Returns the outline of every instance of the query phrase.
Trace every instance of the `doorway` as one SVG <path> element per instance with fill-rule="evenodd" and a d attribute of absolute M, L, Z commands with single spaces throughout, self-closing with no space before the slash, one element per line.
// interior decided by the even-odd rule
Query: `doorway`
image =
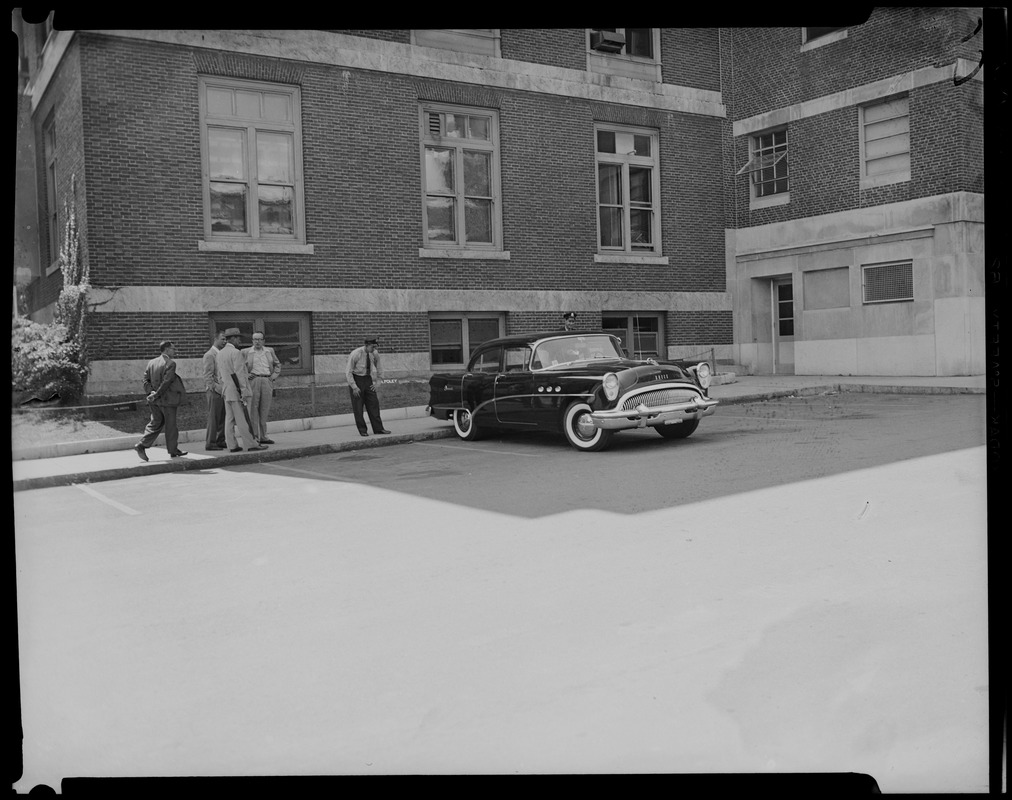
<path fill-rule="evenodd" d="M 795 313 L 792 277 L 785 278 L 773 278 L 772 283 L 771 301 L 772 307 L 772 335 L 774 359 L 773 374 L 793 375 L 795 370 L 794 352 L 795 322 Z"/>

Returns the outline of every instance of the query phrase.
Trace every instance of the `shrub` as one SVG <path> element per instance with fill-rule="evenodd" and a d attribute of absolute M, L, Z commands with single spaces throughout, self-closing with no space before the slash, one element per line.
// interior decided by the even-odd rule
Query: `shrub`
<path fill-rule="evenodd" d="M 82 395 L 88 371 L 80 362 L 77 343 L 67 340 L 67 328 L 60 324 L 42 324 L 18 317 L 12 324 L 12 392 L 26 395 L 25 399 L 36 398 L 47 400 L 57 394 L 65 404 L 78 401 Z"/>

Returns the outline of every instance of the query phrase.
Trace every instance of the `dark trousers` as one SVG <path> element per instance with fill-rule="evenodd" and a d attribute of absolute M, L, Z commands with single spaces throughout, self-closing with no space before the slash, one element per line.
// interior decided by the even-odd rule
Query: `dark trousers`
<path fill-rule="evenodd" d="M 225 406 L 223 398 L 218 392 L 210 388 L 206 391 L 207 401 L 207 421 L 205 446 L 215 445 L 225 447 L 226 441 L 224 432 L 225 426 Z"/>
<path fill-rule="evenodd" d="M 154 446 L 159 434 L 164 430 L 166 450 L 170 453 L 176 453 L 178 448 L 177 406 L 160 406 L 149 403 L 150 415 L 150 420 L 145 428 L 143 437 L 139 444 L 143 447 L 148 448 Z"/>
<path fill-rule="evenodd" d="M 363 405 L 368 415 L 374 434 L 383 429 L 378 398 L 374 384 L 371 376 L 365 376 L 351 375 L 360 391 L 357 397 L 349 385 L 349 390 L 355 422 L 360 432 L 366 432 L 367 430 L 363 414 Z"/>

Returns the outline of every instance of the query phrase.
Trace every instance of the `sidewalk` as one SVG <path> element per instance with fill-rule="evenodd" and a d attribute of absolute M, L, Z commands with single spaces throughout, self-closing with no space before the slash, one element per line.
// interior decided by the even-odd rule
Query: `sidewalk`
<path fill-rule="evenodd" d="M 424 405 L 397 409 L 383 409 L 383 419 L 393 434 L 360 437 L 351 414 L 296 420 L 281 420 L 268 423 L 268 432 L 276 443 L 264 451 L 231 453 L 204 450 L 204 430 L 180 432 L 180 445 L 189 455 L 171 460 L 163 445 L 148 450 L 149 462 L 142 462 L 132 450 L 141 434 L 44 446 L 11 452 L 14 491 L 196 469 L 209 469 L 361 449 L 454 436 L 451 423 L 427 416 Z M 946 377 L 779 376 L 738 376 L 728 373 L 715 376 L 720 382 L 710 386 L 709 396 L 727 405 L 793 395 L 807 395 L 845 391 L 900 393 L 985 393 L 986 376 Z"/>

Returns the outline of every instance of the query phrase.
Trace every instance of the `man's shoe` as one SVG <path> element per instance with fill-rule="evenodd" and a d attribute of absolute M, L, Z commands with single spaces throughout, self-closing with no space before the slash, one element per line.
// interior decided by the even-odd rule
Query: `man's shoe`
<path fill-rule="evenodd" d="M 210 445 L 205 447 L 205 451 L 214 451 L 223 450 L 226 448 L 219 445 Z"/>
<path fill-rule="evenodd" d="M 176 458 L 188 455 L 187 451 L 178 451 L 169 455 L 172 458 Z"/>
<path fill-rule="evenodd" d="M 369 435 L 367 431 L 360 430 L 359 433 L 361 436 L 365 437 Z"/>
<path fill-rule="evenodd" d="M 238 446 L 234 448 L 230 448 L 229 452 L 236 453 L 234 452 L 239 452 L 243 450 L 243 448 Z"/>
<path fill-rule="evenodd" d="M 377 431 L 375 431 L 375 433 L 380 434 L 390 434 L 393 432 L 384 428 Z"/>
<path fill-rule="evenodd" d="M 273 440 L 269 438 L 261 438 L 260 440 L 259 438 L 259 443 L 265 445 L 271 444 L 275 444 L 274 440 Z"/>
<path fill-rule="evenodd" d="M 259 451 L 268 449 L 266 446 L 262 445 L 257 445 L 257 446 L 246 448 L 250 451 Z"/>
<path fill-rule="evenodd" d="M 146 454 L 146 448 L 140 444 L 136 444 L 133 448 L 141 460 L 145 461 L 149 460 Z"/>

